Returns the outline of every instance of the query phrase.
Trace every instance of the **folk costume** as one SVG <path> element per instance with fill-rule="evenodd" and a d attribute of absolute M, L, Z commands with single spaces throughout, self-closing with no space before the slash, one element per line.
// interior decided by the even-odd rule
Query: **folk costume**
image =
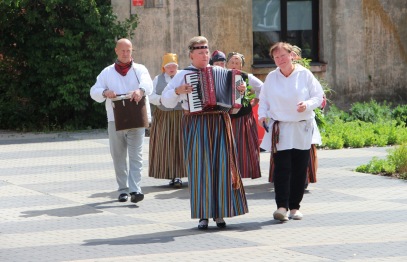
<path fill-rule="evenodd" d="M 186 177 L 186 173 L 183 158 L 183 151 L 181 124 L 183 113 L 183 109 L 180 102 L 173 108 L 166 108 L 161 102 L 161 96 L 164 89 L 172 77 L 165 72 L 164 67 L 170 64 L 177 64 L 177 54 L 167 53 L 163 57 L 162 69 L 163 73 L 156 76 L 153 81 L 153 86 L 154 86 L 152 94 L 149 96 L 150 102 L 156 106 L 153 115 L 153 119 L 150 131 L 149 152 L 149 177 L 153 177 L 159 179 L 171 179 L 173 184 L 175 179 Z"/>
<path fill-rule="evenodd" d="M 270 168 L 270 173 L 272 173 L 275 187 L 276 197 L 276 203 L 278 208 L 284 207 L 291 210 L 298 210 L 304 194 L 304 187 L 309 159 L 314 127 L 314 120 L 315 114 L 313 110 L 322 104 L 323 91 L 321 85 L 309 70 L 298 64 L 296 64 L 291 74 L 287 77 L 283 74 L 279 68 L 269 73 L 265 80 L 264 85 L 260 94 L 259 115 L 259 119 L 264 118 L 271 119 L 268 126 L 272 136 L 272 146 L 271 161 L 275 161 L 270 167 L 274 166 L 274 173 Z M 306 105 L 305 111 L 301 113 L 296 112 L 296 106 L 299 101 L 305 101 Z"/>
<path fill-rule="evenodd" d="M 97 77 L 96 82 L 90 89 L 90 95 L 95 101 L 100 103 L 105 102 L 105 106 L 107 114 L 108 128 L 110 151 L 113 161 L 118 187 L 118 191 L 123 194 L 132 193 L 137 193 L 142 194 L 141 186 L 142 158 L 142 151 L 143 141 L 145 134 L 145 128 L 134 128 L 120 131 L 116 131 L 114 114 L 111 99 L 107 98 L 103 95 L 105 90 L 113 90 L 117 95 L 122 94 L 126 94 L 137 89 L 144 89 L 145 96 L 151 93 L 153 86 L 151 78 L 147 68 L 143 65 L 135 63 L 132 60 L 129 64 L 123 65 L 117 62 L 105 68 Z M 147 111 L 147 115 L 149 110 L 149 105 L 146 101 Z M 127 164 L 127 154 L 130 159 Z"/>
<path fill-rule="evenodd" d="M 251 178 L 253 179 L 261 177 L 260 162 L 260 157 L 259 155 L 260 151 L 258 139 L 258 128 L 256 120 L 254 117 L 252 107 L 249 100 L 246 102 L 237 114 L 232 114 L 231 116 L 233 133 L 235 138 L 238 158 L 238 163 L 242 178 Z M 253 75 L 244 73 L 243 76 L 245 81 L 247 80 L 248 85 L 252 87 L 251 91 L 255 93 L 257 99 L 263 84 L 263 82 Z"/>
<path fill-rule="evenodd" d="M 188 185 L 190 193 L 191 218 L 216 218 L 231 217 L 246 214 L 248 210 L 245 193 L 237 165 L 235 144 L 233 138 L 230 118 L 228 113 L 217 111 L 189 114 L 189 110 L 186 94 L 177 95 L 175 89 L 185 83 L 184 76 L 198 69 L 191 65 L 187 70 L 182 70 L 172 79 L 164 90 L 161 99 L 164 106 L 171 108 L 182 102 L 182 106 L 185 111 L 182 122 L 184 151 L 184 161 L 188 177 Z"/>

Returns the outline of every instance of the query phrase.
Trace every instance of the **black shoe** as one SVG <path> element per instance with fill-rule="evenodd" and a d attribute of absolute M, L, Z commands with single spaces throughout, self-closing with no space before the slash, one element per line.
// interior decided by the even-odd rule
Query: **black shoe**
<path fill-rule="evenodd" d="M 131 198 L 131 202 L 136 203 L 142 201 L 144 198 L 144 194 L 137 192 L 133 192 L 131 193 L 130 194 Z"/>
<path fill-rule="evenodd" d="M 198 229 L 200 230 L 204 230 L 208 229 L 208 219 L 201 219 L 199 220 Z"/>
<path fill-rule="evenodd" d="M 224 220 L 222 219 L 224 218 L 219 218 L 215 219 L 216 218 L 212 219 L 216 222 L 217 227 L 221 228 L 225 228 L 226 226 L 226 224 Z"/>
<path fill-rule="evenodd" d="M 173 184 L 174 187 L 177 188 L 181 188 L 182 186 L 182 180 L 180 178 L 176 178 L 172 181 L 174 181 Z"/>
<path fill-rule="evenodd" d="M 118 200 L 120 202 L 127 202 L 128 198 L 128 194 L 127 193 L 123 193 L 119 195 Z"/>
<path fill-rule="evenodd" d="M 174 178 L 169 182 L 169 186 L 174 186 L 174 184 L 175 178 Z"/>

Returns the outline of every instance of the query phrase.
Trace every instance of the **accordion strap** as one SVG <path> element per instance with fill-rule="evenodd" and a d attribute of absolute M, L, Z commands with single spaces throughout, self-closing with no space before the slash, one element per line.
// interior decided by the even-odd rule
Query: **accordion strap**
<path fill-rule="evenodd" d="M 184 70 L 194 71 L 198 72 L 200 70 L 191 66 L 187 66 L 189 67 L 184 68 Z"/>

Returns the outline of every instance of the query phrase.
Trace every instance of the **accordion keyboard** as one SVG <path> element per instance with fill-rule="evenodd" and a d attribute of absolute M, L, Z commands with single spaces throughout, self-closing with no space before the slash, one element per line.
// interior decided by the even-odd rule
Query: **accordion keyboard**
<path fill-rule="evenodd" d="M 192 93 L 188 93 L 189 109 L 191 113 L 196 112 L 202 111 L 203 110 L 202 97 L 201 91 L 199 86 L 200 82 L 199 75 L 198 73 L 191 73 L 185 75 L 185 82 L 189 84 L 193 87 Z"/>

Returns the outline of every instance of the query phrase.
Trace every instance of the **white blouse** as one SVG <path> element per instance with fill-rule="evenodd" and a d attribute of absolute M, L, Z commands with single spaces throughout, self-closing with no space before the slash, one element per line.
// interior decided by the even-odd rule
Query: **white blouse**
<path fill-rule="evenodd" d="M 269 132 L 272 133 L 272 126 L 275 121 L 280 121 L 279 126 L 280 130 L 279 141 L 276 146 L 278 151 L 292 149 L 306 150 L 310 148 L 313 134 L 315 113 L 312 111 L 316 108 L 321 105 L 323 96 L 323 90 L 319 82 L 310 71 L 302 66 L 297 64 L 293 72 L 287 77 L 282 74 L 279 68 L 269 73 L 265 81 L 259 97 L 259 107 L 258 111 L 259 119 L 264 117 L 268 119 Z M 302 101 L 306 103 L 306 110 L 303 112 L 297 112 L 297 104 Z"/>

